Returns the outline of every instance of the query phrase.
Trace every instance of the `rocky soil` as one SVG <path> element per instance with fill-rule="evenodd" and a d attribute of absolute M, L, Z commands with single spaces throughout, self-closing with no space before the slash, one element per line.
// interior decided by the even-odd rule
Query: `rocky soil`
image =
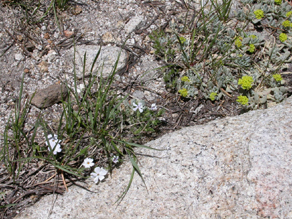
<path fill-rule="evenodd" d="M 193 101 L 186 103 L 179 100 L 179 95 L 166 92 L 162 77 L 156 69 L 163 65 L 162 61 L 157 61 L 153 55 L 153 49 L 148 35 L 155 29 L 166 27 L 170 20 L 178 20 L 187 9 L 183 2 L 171 0 L 163 1 L 125 1 L 80 1 L 70 4 L 68 9 L 58 13 L 59 28 L 52 14 L 44 19 L 42 23 L 35 25 L 31 23 L 20 9 L 7 5 L 1 8 L 0 25 L 1 47 L 1 90 L 2 94 L 0 98 L 1 108 L 0 129 L 2 133 L 5 124 L 14 108 L 15 103 L 18 98 L 21 81 L 24 74 L 23 93 L 23 99 L 28 98 L 36 91 L 54 84 L 66 83 L 72 87 L 74 79 L 74 44 L 77 51 L 75 55 L 77 83 L 82 84 L 82 68 L 84 53 L 87 52 L 87 72 L 100 46 L 102 46 L 102 56 L 98 63 L 104 63 L 104 76 L 110 72 L 120 50 L 122 51 L 118 68 L 119 69 L 117 77 L 119 86 L 127 93 L 138 99 L 142 99 L 150 103 L 155 103 L 167 110 L 166 118 L 171 125 L 177 127 L 206 122 L 219 116 L 234 115 L 239 114 L 236 106 L 227 101 L 214 105 L 209 102 Z M 31 108 L 31 125 L 34 118 L 41 112 L 51 121 L 59 119 L 61 109 L 59 105 L 53 105 L 52 107 L 41 110 L 35 107 Z"/>

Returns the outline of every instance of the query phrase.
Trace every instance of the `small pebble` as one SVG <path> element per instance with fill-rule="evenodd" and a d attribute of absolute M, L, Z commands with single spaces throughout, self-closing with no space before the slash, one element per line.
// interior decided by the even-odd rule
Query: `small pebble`
<path fill-rule="evenodd" d="M 16 61 L 20 61 L 24 60 L 25 57 L 21 54 L 19 53 L 20 54 L 15 54 L 15 59 Z"/>

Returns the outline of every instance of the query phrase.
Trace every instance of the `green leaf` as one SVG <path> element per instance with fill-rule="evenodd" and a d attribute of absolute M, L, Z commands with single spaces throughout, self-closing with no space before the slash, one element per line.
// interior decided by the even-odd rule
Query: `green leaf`
<path fill-rule="evenodd" d="M 123 154 L 116 145 L 112 139 L 111 144 L 114 148 L 116 152 L 117 151 L 119 154 L 119 155 L 123 156 Z"/>
<path fill-rule="evenodd" d="M 51 163 L 53 164 L 51 165 L 53 165 L 58 169 L 62 170 L 68 173 L 76 176 L 81 178 L 85 178 L 83 176 L 78 174 L 75 172 L 77 170 L 73 171 L 75 170 L 73 169 L 68 166 L 67 165 L 67 169 L 66 167 Z"/>
<path fill-rule="evenodd" d="M 130 188 L 134 177 L 135 169 L 133 168 L 130 178 L 129 182 L 125 190 L 122 194 L 114 204 L 116 204 L 118 201 L 118 205 L 120 204 L 128 192 Z"/>

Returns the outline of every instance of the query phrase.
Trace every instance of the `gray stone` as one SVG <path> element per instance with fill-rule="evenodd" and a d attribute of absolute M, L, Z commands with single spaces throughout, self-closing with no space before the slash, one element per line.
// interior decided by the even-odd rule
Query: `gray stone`
<path fill-rule="evenodd" d="M 69 187 L 69 192 L 62 196 L 47 196 L 35 205 L 25 210 L 18 218 L 34 219 L 47 217 L 52 218 L 168 218 L 278 218 L 292 218 L 292 186 L 292 96 L 287 101 L 265 110 L 252 111 L 242 115 L 213 121 L 207 124 L 184 128 L 178 131 L 166 135 L 147 144 L 152 147 L 165 150 L 159 151 L 142 149 L 138 151 L 151 156 L 139 156 L 141 170 L 147 186 L 147 191 L 139 176 L 135 175 L 134 180 L 129 192 L 119 206 L 113 205 L 125 188 L 130 177 L 131 163 L 126 161 L 120 168 L 113 171 L 112 177 L 108 176 L 102 183 L 95 185 L 89 178 L 87 187 L 95 193 L 91 193 L 79 187 Z"/>
<path fill-rule="evenodd" d="M 50 86 L 41 90 L 37 91 L 36 92 L 31 102 L 31 104 L 41 109 L 49 107 L 66 99 L 68 95 L 68 91 L 65 85 L 61 85 L 55 84 L 54 85 L 50 85 Z"/>
<path fill-rule="evenodd" d="M 137 90 L 135 91 L 134 91 L 132 95 L 138 99 L 141 100 L 143 99 L 145 95 L 144 94 L 142 91 Z"/>
<path fill-rule="evenodd" d="M 142 24 L 144 18 L 141 16 L 136 16 L 132 18 L 131 18 L 129 22 L 125 25 L 125 30 L 127 34 L 131 33 L 133 31 L 137 28 Z"/>
<path fill-rule="evenodd" d="M 118 71 L 125 67 L 128 59 L 128 53 L 120 48 L 115 46 L 105 46 L 101 47 L 101 51 L 99 56 L 95 64 L 95 66 L 92 73 L 100 75 L 102 71 L 103 77 L 108 77 L 112 71 L 115 64 L 118 58 L 119 54 L 120 54 L 118 65 L 116 70 Z M 84 55 L 86 52 L 86 62 L 85 75 L 89 74 L 93 62 L 101 46 L 85 45 L 76 46 L 75 62 L 76 74 L 78 78 L 83 76 Z M 69 50 L 69 56 L 71 56 L 71 60 L 73 61 L 74 48 L 73 50 Z"/>
<path fill-rule="evenodd" d="M 21 54 L 15 54 L 15 57 L 14 57 L 16 61 L 20 61 L 24 60 L 25 57 Z"/>

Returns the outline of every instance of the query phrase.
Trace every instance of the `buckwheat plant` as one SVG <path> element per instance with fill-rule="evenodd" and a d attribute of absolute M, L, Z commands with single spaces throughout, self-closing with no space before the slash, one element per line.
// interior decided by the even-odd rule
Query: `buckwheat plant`
<path fill-rule="evenodd" d="M 161 69 L 167 89 L 172 92 L 176 92 L 182 97 L 186 97 L 184 101 L 201 96 L 212 101 L 222 101 L 229 98 L 241 96 L 237 102 L 251 109 L 263 107 L 269 102 L 282 100 L 287 96 L 284 79 L 277 83 L 273 75 L 281 75 L 286 63 L 292 62 L 291 53 L 292 45 L 291 36 L 292 8 L 287 1 L 270 1 L 266 0 L 256 1 L 248 0 L 234 1 L 232 5 L 225 1 L 219 3 L 213 0 L 203 5 L 198 9 L 192 5 L 192 0 L 187 3 L 188 12 L 184 18 L 173 20 L 169 23 L 168 31 L 158 29 L 150 35 L 157 58 L 165 63 L 165 67 Z M 195 17 L 189 16 L 196 13 Z M 229 12 L 223 14 L 223 10 Z"/>

